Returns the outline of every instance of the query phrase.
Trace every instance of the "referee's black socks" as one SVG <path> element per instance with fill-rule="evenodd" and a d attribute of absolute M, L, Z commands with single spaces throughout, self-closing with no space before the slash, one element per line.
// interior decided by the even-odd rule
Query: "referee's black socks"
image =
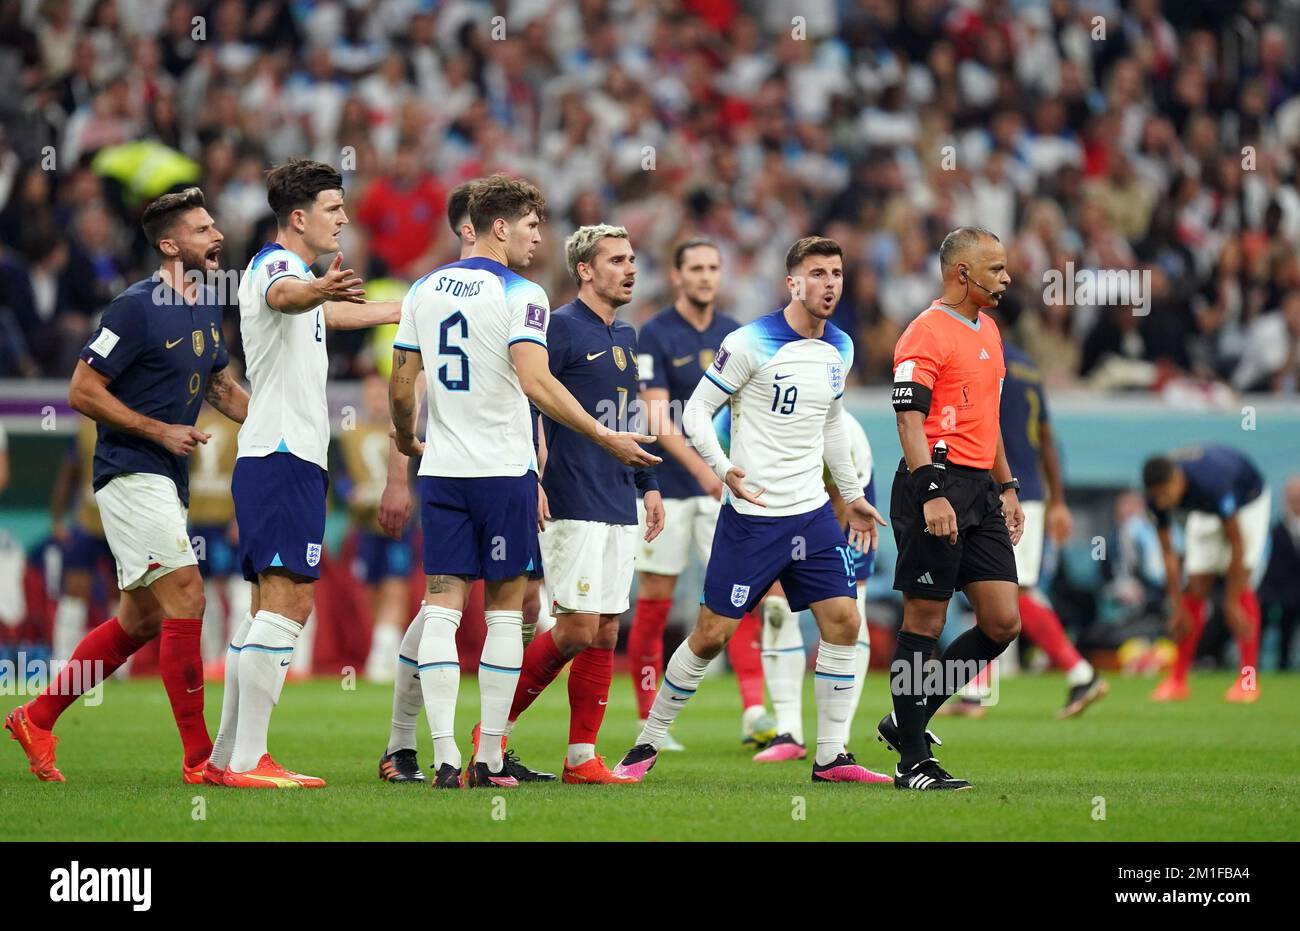
<path fill-rule="evenodd" d="M 937 646 L 937 638 L 901 630 L 897 638 L 894 656 L 890 666 L 891 688 L 895 719 L 899 730 L 900 772 L 905 772 L 917 763 L 929 758 L 929 754 L 924 734 L 929 715 L 925 684 L 926 664 L 932 658 Z"/>
<path fill-rule="evenodd" d="M 926 699 L 925 722 L 929 720 L 948 698 L 986 668 L 990 662 L 1005 651 L 1007 644 L 998 644 L 978 627 L 974 626 L 953 640 L 942 653 L 943 671 L 943 688 L 940 692 L 930 691 Z"/>

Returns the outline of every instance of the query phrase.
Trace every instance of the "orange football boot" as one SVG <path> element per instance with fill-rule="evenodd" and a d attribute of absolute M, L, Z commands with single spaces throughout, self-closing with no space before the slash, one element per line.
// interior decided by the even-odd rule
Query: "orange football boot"
<path fill-rule="evenodd" d="M 203 773 L 203 783 L 208 785 L 221 786 L 225 785 L 223 778 L 226 771 L 213 764 L 209 758 L 205 765 Z"/>
<path fill-rule="evenodd" d="M 601 755 L 597 755 L 576 767 L 570 767 L 566 758 L 562 776 L 563 782 L 567 784 L 635 784 L 640 781 L 630 776 L 619 775 L 609 770 Z"/>
<path fill-rule="evenodd" d="M 1177 680 L 1171 676 L 1162 681 L 1152 693 L 1150 697 L 1152 701 L 1160 702 L 1187 701 L 1190 697 L 1190 690 L 1186 682 Z"/>
<path fill-rule="evenodd" d="M 182 760 L 182 776 L 183 784 L 190 785 L 196 785 L 203 784 L 205 772 L 209 761 L 205 758 L 204 760 L 192 767 L 188 766 Z"/>
<path fill-rule="evenodd" d="M 1259 689 L 1257 683 L 1249 689 L 1243 685 L 1243 680 L 1239 679 L 1224 693 L 1224 700 L 1231 703 L 1255 703 L 1259 697 Z"/>
<path fill-rule="evenodd" d="M 40 728 L 30 721 L 26 703 L 11 711 L 5 718 L 4 727 L 10 731 L 12 739 L 17 740 L 28 757 L 30 770 L 42 782 L 66 782 L 65 778 L 55 764 L 55 752 L 59 739 L 51 731 Z"/>
<path fill-rule="evenodd" d="M 292 772 L 275 762 L 268 753 L 263 755 L 255 768 L 246 772 L 235 772 L 230 769 L 225 770 L 222 779 L 225 786 L 237 788 L 261 788 L 284 789 L 313 788 L 323 787 L 326 783 L 321 779 Z"/>

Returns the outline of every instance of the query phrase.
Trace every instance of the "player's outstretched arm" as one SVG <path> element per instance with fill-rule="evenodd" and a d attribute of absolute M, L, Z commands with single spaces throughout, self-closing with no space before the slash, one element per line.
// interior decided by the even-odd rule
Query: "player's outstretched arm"
<path fill-rule="evenodd" d="M 211 374 L 205 394 L 205 401 L 233 421 L 242 424 L 247 418 L 250 396 L 246 389 L 231 376 L 227 367 Z"/>
<path fill-rule="evenodd" d="M 658 441 L 667 453 L 682 464 L 696 479 L 708 494 L 716 498 L 721 497 L 721 482 L 708 465 L 672 421 L 670 414 L 669 394 L 666 388 L 647 388 L 640 393 L 641 399 L 646 406 L 648 417 L 647 429 L 658 437 Z"/>
<path fill-rule="evenodd" d="M 309 311 L 326 302 L 364 302 L 364 291 L 361 286 L 362 280 L 354 270 L 342 268 L 342 252 L 336 254 L 335 258 L 326 274 L 318 278 L 301 278 L 291 275 L 282 277 L 272 283 L 266 293 L 266 302 L 270 308 L 284 314 L 299 314 Z"/>
<path fill-rule="evenodd" d="M 188 456 L 199 443 L 206 443 L 210 435 L 191 426 L 167 424 L 140 414 L 125 405 L 108 390 L 109 377 L 95 370 L 83 360 L 78 362 L 70 384 L 69 402 L 74 409 L 97 422 L 119 431 L 136 435 L 162 446 L 175 455 Z"/>
<path fill-rule="evenodd" d="M 555 421 L 585 436 L 600 445 L 606 452 L 626 465 L 637 467 L 651 466 L 663 460 L 641 448 L 639 444 L 655 442 L 654 436 L 635 433 L 614 431 L 596 421 L 550 371 L 547 350 L 543 345 L 529 341 L 517 341 L 509 347 L 522 389 L 530 401 L 543 413 Z"/>
<path fill-rule="evenodd" d="M 325 324 L 328 329 L 335 330 L 363 329 L 375 326 L 398 323 L 400 318 L 401 301 L 371 301 L 351 302 L 329 301 L 323 305 Z"/>
<path fill-rule="evenodd" d="M 416 381 L 422 369 L 422 355 L 417 351 L 394 347 L 393 363 L 389 389 L 390 414 L 394 427 L 393 437 L 400 452 L 407 456 L 423 455 L 424 443 L 415 436 L 417 406 Z"/>

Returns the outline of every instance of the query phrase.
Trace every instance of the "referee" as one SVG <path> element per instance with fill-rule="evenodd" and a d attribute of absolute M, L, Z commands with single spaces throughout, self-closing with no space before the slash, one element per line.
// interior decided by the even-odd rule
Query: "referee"
<path fill-rule="evenodd" d="M 904 332 L 895 347 L 893 401 L 904 458 L 894 479 L 890 514 L 898 550 L 894 587 L 903 593 L 904 617 L 890 671 L 894 711 L 879 722 L 878 737 L 902 756 L 894 777 L 897 789 L 964 790 L 972 785 L 947 773 L 930 754 L 929 744 L 938 742 L 925 728 L 931 716 L 953 694 L 997 657 L 1020 632 L 1017 570 L 1012 546 L 1021 536 L 1024 517 L 1005 454 L 1000 429 L 1000 393 L 1006 372 L 998 327 L 981 309 L 997 305 L 1010 282 L 1005 252 L 997 237 L 985 229 L 963 227 L 950 232 L 939 249 L 944 291 Z M 937 663 L 935 655 L 951 596 L 960 587 L 975 610 L 976 625 L 953 641 Z"/>

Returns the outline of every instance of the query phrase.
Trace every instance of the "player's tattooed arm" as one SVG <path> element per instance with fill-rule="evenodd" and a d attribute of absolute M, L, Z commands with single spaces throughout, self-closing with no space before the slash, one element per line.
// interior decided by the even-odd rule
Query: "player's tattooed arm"
<path fill-rule="evenodd" d="M 250 396 L 246 389 L 231 376 L 228 368 L 224 368 L 211 375 L 205 394 L 205 401 L 231 420 L 241 424 L 246 420 Z"/>
<path fill-rule="evenodd" d="M 390 415 L 394 426 L 392 436 L 399 451 L 406 456 L 414 456 L 423 454 L 424 444 L 415 435 L 417 408 L 416 382 L 422 370 L 421 353 L 395 346 L 389 390 Z"/>

